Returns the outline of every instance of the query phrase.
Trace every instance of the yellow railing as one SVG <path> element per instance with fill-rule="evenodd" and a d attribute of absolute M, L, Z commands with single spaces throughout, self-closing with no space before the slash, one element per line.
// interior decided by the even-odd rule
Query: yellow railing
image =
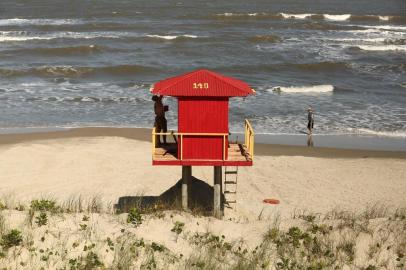
<path fill-rule="evenodd" d="M 249 121 L 246 118 L 245 123 L 245 146 L 251 159 L 252 160 L 253 160 L 254 154 L 254 136 L 255 134 Z"/>
<path fill-rule="evenodd" d="M 229 133 L 189 133 L 185 132 L 185 133 L 170 131 L 172 132 L 161 132 L 157 133 L 155 126 L 152 131 L 152 153 L 153 157 L 155 155 L 156 141 L 156 136 L 164 135 L 168 135 L 177 136 L 180 138 L 180 160 L 183 160 L 183 137 L 186 136 L 205 136 L 222 137 L 223 147 L 223 161 L 227 158 L 225 157 L 226 153 L 226 138 L 228 138 Z"/>
<path fill-rule="evenodd" d="M 205 136 L 222 137 L 223 147 L 223 161 L 226 160 L 226 145 L 227 139 L 229 135 L 228 133 L 192 133 L 172 132 L 174 131 L 166 132 L 161 132 L 157 133 L 155 126 L 152 130 L 152 154 L 154 157 L 155 153 L 156 146 L 157 141 L 156 140 L 157 136 L 166 135 L 178 136 L 178 139 L 180 139 L 180 155 L 177 156 L 183 161 L 183 136 Z M 245 138 L 244 145 L 248 155 L 251 160 L 253 160 L 254 154 L 254 136 L 255 134 L 249 121 L 246 118 L 245 123 Z"/>
<path fill-rule="evenodd" d="M 153 127 L 152 132 L 152 158 L 154 158 L 156 146 L 156 127 Z"/>

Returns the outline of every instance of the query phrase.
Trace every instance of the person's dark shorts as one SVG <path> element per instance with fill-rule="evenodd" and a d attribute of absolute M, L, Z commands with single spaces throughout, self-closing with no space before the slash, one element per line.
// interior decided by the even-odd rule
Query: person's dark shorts
<path fill-rule="evenodd" d="M 162 117 L 156 116 L 155 121 L 156 132 L 162 132 L 160 131 L 167 132 L 167 121 L 165 117 Z"/>
<path fill-rule="evenodd" d="M 308 128 L 309 129 L 313 129 L 314 125 L 314 121 L 308 121 L 307 129 Z"/>

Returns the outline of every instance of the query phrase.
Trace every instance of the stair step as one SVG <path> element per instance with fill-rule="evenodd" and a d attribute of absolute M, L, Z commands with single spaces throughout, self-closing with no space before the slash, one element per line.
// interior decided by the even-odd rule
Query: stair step
<path fill-rule="evenodd" d="M 237 182 L 235 181 L 226 181 L 223 183 L 228 184 L 237 184 Z"/>
<path fill-rule="evenodd" d="M 238 192 L 234 191 L 224 191 L 224 194 L 235 194 Z"/>
<path fill-rule="evenodd" d="M 234 201 L 226 201 L 226 203 L 236 203 L 236 200 L 232 200 Z"/>
<path fill-rule="evenodd" d="M 238 174 L 238 171 L 225 171 L 225 174 Z"/>

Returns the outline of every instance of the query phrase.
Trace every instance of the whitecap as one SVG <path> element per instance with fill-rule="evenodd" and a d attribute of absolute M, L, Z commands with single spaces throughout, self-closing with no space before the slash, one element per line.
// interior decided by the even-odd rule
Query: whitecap
<path fill-rule="evenodd" d="M 119 38 L 122 36 L 131 36 L 130 33 L 121 32 L 117 33 L 113 32 L 71 32 L 69 31 L 65 32 L 43 33 L 43 35 L 37 35 L 40 33 L 34 33 L 34 35 L 29 35 L 32 34 L 28 32 L 14 31 L 0 31 L 0 42 L 18 41 L 41 40 L 49 40 L 61 38 L 78 39 L 83 39 L 106 38 Z"/>
<path fill-rule="evenodd" d="M 284 87 L 280 86 L 272 88 L 271 91 L 275 92 L 292 93 L 328 93 L 333 92 L 335 86 L 331 85 L 316 85 L 314 86 L 296 86 Z"/>
<path fill-rule="evenodd" d="M 0 19 L 0 26 L 19 25 L 71 25 L 82 24 L 83 22 L 82 20 L 76 19 L 28 19 L 16 18 L 12 18 L 10 19 Z"/>
<path fill-rule="evenodd" d="M 379 20 L 386 21 L 390 20 L 391 17 L 389 16 L 378 16 L 379 18 Z"/>
<path fill-rule="evenodd" d="M 311 16 L 316 15 L 314 14 L 297 14 L 283 13 L 279 13 L 279 16 L 280 14 L 283 18 L 290 19 L 305 19 Z"/>
<path fill-rule="evenodd" d="M 370 129 L 362 128 L 358 128 L 360 129 L 348 129 L 351 131 L 357 134 L 362 135 L 372 135 L 386 137 L 391 137 L 406 138 L 406 131 L 378 131 Z"/>
<path fill-rule="evenodd" d="M 182 35 L 178 36 L 174 35 L 145 35 L 148 37 L 154 38 L 158 38 L 168 40 L 173 40 L 180 37 L 193 38 L 198 38 L 198 36 L 192 35 Z"/>
<path fill-rule="evenodd" d="M 370 28 L 368 29 L 385 30 L 393 30 L 406 31 L 406 26 L 389 25 L 378 25 L 374 26 L 368 25 L 370 26 L 364 25 L 361 27 Z"/>
<path fill-rule="evenodd" d="M 406 45 L 380 45 L 382 46 L 376 45 L 358 45 L 357 47 L 362 50 L 369 51 L 406 51 Z"/>
<path fill-rule="evenodd" d="M 351 15 L 351 14 L 332 15 L 328 14 L 323 14 L 323 17 L 328 20 L 335 21 L 345 21 L 349 19 L 350 19 Z"/>

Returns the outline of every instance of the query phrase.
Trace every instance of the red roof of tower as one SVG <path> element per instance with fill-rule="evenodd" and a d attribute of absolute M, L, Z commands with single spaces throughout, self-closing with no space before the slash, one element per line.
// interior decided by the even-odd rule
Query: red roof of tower
<path fill-rule="evenodd" d="M 207 70 L 201 69 L 163 80 L 156 83 L 152 86 L 151 91 L 152 93 L 157 95 L 178 96 L 206 96 L 223 97 L 246 96 L 251 94 L 255 94 L 255 92 L 249 85 L 242 81 Z"/>

